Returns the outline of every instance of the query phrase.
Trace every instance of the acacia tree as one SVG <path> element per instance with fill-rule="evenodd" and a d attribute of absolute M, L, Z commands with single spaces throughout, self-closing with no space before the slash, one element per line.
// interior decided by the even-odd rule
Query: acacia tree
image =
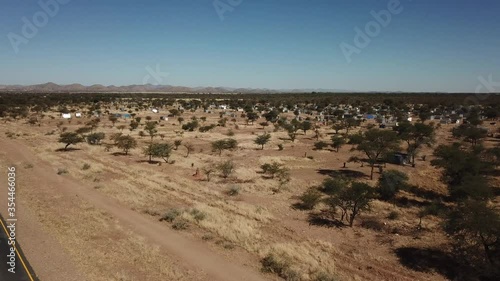
<path fill-rule="evenodd" d="M 370 205 L 371 201 L 375 198 L 374 193 L 372 187 L 365 183 L 353 182 L 350 186 L 344 187 L 332 192 L 330 196 L 326 201 L 329 206 L 333 209 L 339 208 L 341 211 L 341 222 L 345 219 L 348 223 L 350 227 L 352 227 L 355 219 L 361 212 L 368 211 L 370 210 Z"/>
<path fill-rule="evenodd" d="M 151 143 L 145 147 L 143 151 L 144 155 L 148 156 L 149 158 L 149 162 L 152 162 L 152 158 L 156 157 L 160 157 L 161 158 L 167 163 L 172 153 L 173 147 L 174 146 L 168 143 Z"/>
<path fill-rule="evenodd" d="M 272 178 L 274 178 L 276 174 L 278 174 L 280 170 L 284 169 L 284 165 L 274 161 L 271 163 L 266 163 L 262 165 L 261 166 L 262 172 L 267 175 L 268 175 Z"/>
<path fill-rule="evenodd" d="M 277 110 L 273 109 L 273 110 L 266 112 L 268 113 L 263 114 L 263 116 L 266 120 L 268 122 L 272 122 L 272 123 L 276 122 L 276 121 L 279 117 L 279 112 Z"/>
<path fill-rule="evenodd" d="M 235 168 L 235 165 L 233 161 L 229 160 L 224 162 L 223 162 L 218 165 L 217 164 L 217 168 L 221 173 L 223 178 L 228 178 L 233 172 Z"/>
<path fill-rule="evenodd" d="M 258 114 L 252 111 L 251 112 L 247 112 L 246 116 L 247 118 L 247 124 L 250 123 L 253 125 L 255 121 L 259 118 Z"/>
<path fill-rule="evenodd" d="M 156 122 L 146 122 L 145 127 L 144 125 L 144 130 L 150 135 L 151 139 L 152 142 L 154 140 L 152 139 L 156 136 L 157 130 L 156 128 L 157 124 Z"/>
<path fill-rule="evenodd" d="M 346 126 L 342 123 L 338 122 L 334 124 L 333 123 L 332 129 L 336 130 L 335 131 L 335 134 L 338 134 L 340 130 L 344 129 L 345 127 Z"/>
<path fill-rule="evenodd" d="M 83 142 L 84 139 L 77 133 L 75 132 L 65 132 L 61 134 L 60 133 L 59 141 L 60 143 L 64 143 L 65 145 L 64 150 L 67 150 L 68 146 L 73 144 L 74 145 L 78 143 Z"/>
<path fill-rule="evenodd" d="M 459 143 L 455 143 L 450 145 L 441 145 L 436 148 L 434 152 L 435 159 L 431 161 L 432 165 L 443 169 L 442 174 L 443 180 L 451 186 L 457 186 L 462 184 L 466 175 L 477 176 L 486 171 L 490 165 L 481 158 L 479 149 L 466 149 Z"/>
<path fill-rule="evenodd" d="M 482 140 L 487 137 L 488 130 L 469 124 L 463 124 L 458 127 L 454 128 L 453 127 L 452 133 L 455 138 L 460 138 L 467 142 L 471 143 L 472 146 L 477 146 L 481 141 Z"/>
<path fill-rule="evenodd" d="M 433 126 L 420 123 L 412 124 L 408 122 L 403 122 L 398 128 L 399 135 L 402 140 L 406 142 L 407 146 L 407 154 L 411 156 L 412 166 L 415 166 L 415 159 L 417 154 L 421 147 L 425 145 L 430 146 L 435 142 L 435 134 Z"/>
<path fill-rule="evenodd" d="M 98 133 L 93 133 L 86 136 L 86 141 L 87 139 L 88 144 L 93 145 L 100 145 L 102 140 L 105 138 L 105 133 L 101 132 L 96 132 Z"/>
<path fill-rule="evenodd" d="M 264 149 L 264 145 L 268 143 L 270 141 L 271 137 L 272 136 L 268 133 L 265 133 L 265 134 L 257 136 L 258 137 L 254 140 L 255 144 L 260 145 L 262 150 Z"/>
<path fill-rule="evenodd" d="M 367 156 L 369 164 L 371 168 L 370 179 L 374 180 L 373 179 L 374 165 L 387 153 L 399 149 L 399 140 L 396 132 L 392 131 L 383 130 L 375 129 L 371 129 L 362 134 L 361 134 L 356 137 L 351 139 L 352 143 L 358 145 L 352 149 L 357 150 L 363 152 Z"/>
<path fill-rule="evenodd" d="M 127 127 L 124 125 L 121 125 L 117 126 L 117 129 L 121 130 L 120 131 L 120 132 L 124 132 L 122 131 Z"/>
<path fill-rule="evenodd" d="M 406 189 L 407 185 L 408 177 L 405 173 L 395 170 L 389 170 L 383 172 L 380 177 L 378 181 L 378 188 L 377 190 L 379 194 L 381 199 L 386 200 L 393 200 L 398 192 L 402 189 Z"/>
<path fill-rule="evenodd" d="M 126 135 L 128 136 L 119 135 L 121 136 L 117 136 L 115 140 L 117 147 L 121 149 L 125 152 L 125 155 L 128 155 L 128 152 L 132 149 L 136 147 L 137 147 L 137 141 L 131 136 Z"/>
<path fill-rule="evenodd" d="M 343 127 L 346 131 L 346 134 L 349 134 L 349 132 L 351 129 L 360 125 L 360 121 L 355 119 L 351 117 L 350 118 L 346 118 L 342 120 L 343 126 Z"/>
<path fill-rule="evenodd" d="M 229 138 L 227 139 L 219 140 L 212 142 L 212 150 L 215 151 L 219 152 L 219 156 L 222 155 L 222 151 L 225 150 L 231 150 L 236 148 L 237 146 L 237 141 L 234 139 Z"/>
<path fill-rule="evenodd" d="M 336 149 L 337 152 L 339 152 L 339 150 L 346 142 L 345 138 L 343 136 L 337 135 L 335 135 L 331 137 L 332 143 L 332 147 Z"/>
<path fill-rule="evenodd" d="M 138 128 L 139 124 L 137 121 L 133 121 L 133 119 L 130 123 L 129 128 L 130 126 L 130 131 L 132 131 Z"/>
<path fill-rule="evenodd" d="M 307 121 L 302 122 L 300 126 L 303 131 L 304 131 L 304 135 L 306 135 L 308 130 L 311 130 L 313 127 L 312 123 L 310 121 L 306 120 Z"/>
<path fill-rule="evenodd" d="M 498 254 L 500 247 L 500 215 L 497 209 L 492 208 L 484 201 L 469 200 L 462 203 L 448 215 L 445 225 L 445 231 L 453 237 L 459 248 L 463 248 L 467 253 L 468 256 L 473 254 L 472 249 L 478 252 L 483 252 L 486 259 L 490 264 L 498 269 L 500 265 L 500 257 Z"/>
<path fill-rule="evenodd" d="M 109 115 L 108 120 L 112 123 L 112 127 L 114 127 L 116 122 L 118 121 L 118 118 L 114 115 Z"/>
<path fill-rule="evenodd" d="M 154 150 L 156 158 L 157 157 L 161 157 L 167 164 L 169 161 L 170 156 L 171 158 L 173 147 L 173 145 L 169 143 L 162 143 L 160 144 L 156 144 Z"/>
<path fill-rule="evenodd" d="M 300 128 L 300 123 L 295 119 L 293 119 L 291 123 L 286 123 L 282 125 L 281 125 L 287 132 L 292 142 L 294 142 L 296 138 L 297 134 L 297 132 Z"/>

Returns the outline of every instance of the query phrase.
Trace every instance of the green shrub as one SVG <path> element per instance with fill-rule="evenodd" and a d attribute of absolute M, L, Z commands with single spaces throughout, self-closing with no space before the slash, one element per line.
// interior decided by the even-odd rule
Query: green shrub
<path fill-rule="evenodd" d="M 190 213 L 197 222 L 204 220 L 207 216 L 206 213 L 197 209 L 192 209 Z"/>
<path fill-rule="evenodd" d="M 182 211 L 178 209 L 171 209 L 165 213 L 159 220 L 162 221 L 172 222 L 178 217 L 182 214 Z"/>
<path fill-rule="evenodd" d="M 64 168 L 59 168 L 57 172 L 58 176 L 59 175 L 67 174 L 68 172 L 68 170 Z"/>
<path fill-rule="evenodd" d="M 212 125 L 203 126 L 199 128 L 199 131 L 203 133 L 206 132 L 207 132 L 215 128 L 217 126 L 214 124 L 210 124 Z"/>
<path fill-rule="evenodd" d="M 284 148 L 283 144 L 278 144 L 278 147 L 279 151 L 282 151 Z"/>
<path fill-rule="evenodd" d="M 181 217 L 177 217 L 173 222 L 172 227 L 173 229 L 178 230 L 184 230 L 188 228 L 189 227 L 189 223 L 186 219 Z"/>
<path fill-rule="evenodd" d="M 305 192 L 299 197 L 300 203 L 300 207 L 303 209 L 308 210 L 312 210 L 321 200 L 322 194 L 317 190 L 313 188 L 311 188 Z"/>
<path fill-rule="evenodd" d="M 201 240 L 207 241 L 215 239 L 213 238 L 215 237 L 211 234 L 204 234 L 201 238 L 203 239 Z"/>
<path fill-rule="evenodd" d="M 235 169 L 235 165 L 233 161 L 229 160 L 228 160 L 217 165 L 218 170 L 220 171 L 223 178 L 227 178 L 233 173 Z"/>
<path fill-rule="evenodd" d="M 361 226 L 364 228 L 373 230 L 377 231 L 381 231 L 384 230 L 384 224 L 378 220 L 374 218 L 369 218 L 362 221 Z"/>
<path fill-rule="evenodd" d="M 5 132 L 5 135 L 9 138 L 14 139 L 16 135 L 15 133 L 8 131 L 10 132 Z"/>
<path fill-rule="evenodd" d="M 99 145 L 104 138 L 105 140 L 105 134 L 101 132 L 97 132 L 99 133 L 93 133 L 86 136 L 87 143 L 91 145 Z"/>
<path fill-rule="evenodd" d="M 227 195 L 231 196 L 235 196 L 239 195 L 240 191 L 240 187 L 234 185 L 230 187 L 226 192 Z"/>
<path fill-rule="evenodd" d="M 392 200 L 401 189 L 406 189 L 407 187 L 408 176 L 404 173 L 396 170 L 387 170 L 389 171 L 384 171 L 379 179 L 378 184 L 378 192 L 382 200 Z"/>
<path fill-rule="evenodd" d="M 86 163 L 82 166 L 82 170 L 86 170 L 90 169 L 91 166 L 88 164 Z"/>
<path fill-rule="evenodd" d="M 395 220 L 399 218 L 399 213 L 395 211 L 391 211 L 388 216 L 387 218 L 390 220 Z"/>
<path fill-rule="evenodd" d="M 349 185 L 349 181 L 346 179 L 339 177 L 337 178 L 329 178 L 324 180 L 320 188 L 325 193 L 330 195 L 335 194 Z"/>
<path fill-rule="evenodd" d="M 321 150 L 328 146 L 328 144 L 327 143 L 323 141 L 318 141 L 320 142 L 316 142 L 314 145 L 315 149 L 317 150 Z"/>

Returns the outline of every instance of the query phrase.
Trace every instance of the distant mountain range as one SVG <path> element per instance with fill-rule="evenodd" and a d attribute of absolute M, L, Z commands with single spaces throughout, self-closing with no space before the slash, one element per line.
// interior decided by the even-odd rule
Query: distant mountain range
<path fill-rule="evenodd" d="M 89 86 L 86 86 L 79 84 L 60 85 L 50 82 L 49 83 L 25 86 L 23 85 L 0 85 L 0 91 L 5 92 L 24 92 L 63 93 L 140 93 L 285 93 L 330 92 L 347 92 L 349 91 L 337 90 L 315 89 L 293 89 L 285 90 L 242 88 L 212 87 L 191 87 L 164 85 L 153 85 L 149 84 L 141 85 L 115 86 L 114 85 L 106 86 L 98 84 Z"/>

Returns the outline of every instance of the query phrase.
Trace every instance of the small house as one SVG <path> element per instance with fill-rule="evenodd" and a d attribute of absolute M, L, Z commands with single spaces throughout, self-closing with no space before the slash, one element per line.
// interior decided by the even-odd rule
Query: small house
<path fill-rule="evenodd" d="M 71 114 L 69 113 L 63 113 L 62 116 L 62 118 L 67 119 L 71 119 Z"/>
<path fill-rule="evenodd" d="M 77 112 L 79 113 L 75 113 L 75 117 L 78 118 L 82 118 L 82 113 Z"/>

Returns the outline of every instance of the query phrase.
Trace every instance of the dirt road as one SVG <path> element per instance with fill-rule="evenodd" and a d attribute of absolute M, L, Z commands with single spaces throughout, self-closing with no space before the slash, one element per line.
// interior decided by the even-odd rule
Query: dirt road
<path fill-rule="evenodd" d="M 9 228 L 10 223 L 6 223 L 0 214 L 0 254 L 1 252 L 0 261 L 0 280 L 21 281 L 35 281 L 36 279 L 29 264 L 22 251 L 19 243 L 15 243 L 15 247 L 10 245 L 8 241 L 16 241 L 14 240 L 10 240 L 8 226 Z M 11 252 L 11 248 L 15 249 Z"/>
<path fill-rule="evenodd" d="M 60 193 L 72 196 L 77 196 L 111 215 L 125 227 L 144 237 L 151 243 L 158 245 L 177 258 L 183 263 L 200 270 L 212 280 L 230 281 L 239 280 L 255 281 L 260 280 L 267 280 L 261 273 L 254 269 L 235 264 L 212 251 L 200 241 L 195 241 L 182 236 L 182 233 L 177 232 L 165 225 L 148 219 L 140 214 L 124 206 L 100 193 L 91 187 L 82 184 L 69 176 L 57 176 L 55 167 L 33 154 L 29 148 L 19 140 L 0 139 L 0 146 L 4 152 L 6 159 L 12 163 L 29 162 L 36 162 L 37 164 L 30 172 L 30 176 L 36 178 L 37 182 L 48 186 Z"/>

